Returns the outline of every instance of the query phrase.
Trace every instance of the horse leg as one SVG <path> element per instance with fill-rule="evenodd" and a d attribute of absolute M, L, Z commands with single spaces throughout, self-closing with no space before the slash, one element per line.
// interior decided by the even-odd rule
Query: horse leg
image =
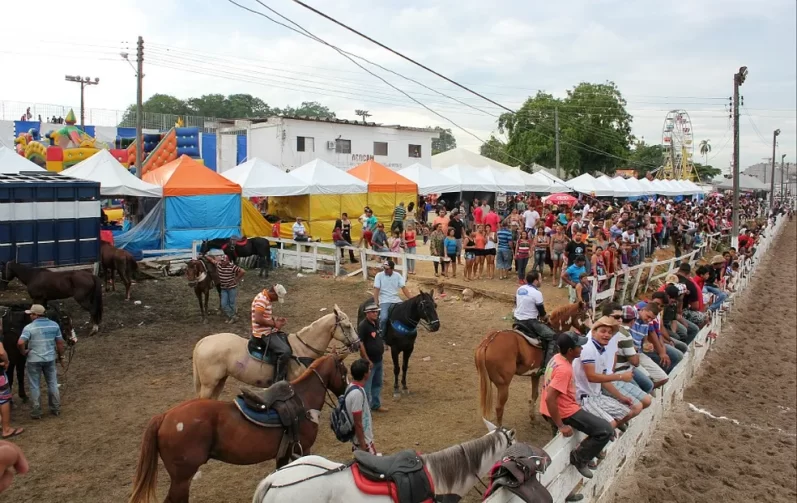
<path fill-rule="evenodd" d="M 400 398 L 399 385 L 399 371 L 400 373 L 399 356 L 400 350 L 398 350 L 396 346 L 390 346 L 393 365 L 394 381 L 394 385 L 393 398 Z"/>
<path fill-rule="evenodd" d="M 109 267 L 105 266 L 103 266 L 104 287 L 105 291 L 106 292 L 110 291 L 109 283 L 110 281 L 109 272 Z"/>
<path fill-rule="evenodd" d="M 402 393 L 409 395 L 410 393 L 407 387 L 406 380 L 408 368 L 408 363 L 412 353 L 414 349 L 414 345 L 410 345 L 407 349 L 404 350 L 403 355 L 402 378 Z"/>
<path fill-rule="evenodd" d="M 496 415 L 497 425 L 500 426 L 502 425 L 503 416 L 505 405 L 508 399 L 509 393 L 509 383 L 505 383 L 501 384 L 496 384 L 497 392 Z"/>
<path fill-rule="evenodd" d="M 195 294 L 197 298 L 199 306 L 200 311 L 201 321 L 203 324 L 206 323 L 206 317 L 203 305 L 202 296 L 203 295 L 201 290 L 197 287 L 195 289 Z"/>
<path fill-rule="evenodd" d="M 529 418 L 531 422 L 535 422 L 535 413 L 536 407 L 535 407 L 539 394 L 540 378 L 540 374 L 534 374 L 531 379 L 532 393 L 530 403 L 529 414 Z"/>
<path fill-rule="evenodd" d="M 213 388 L 209 398 L 217 401 L 222 392 L 224 387 L 228 376 L 224 376 L 223 378 L 219 380 Z"/>

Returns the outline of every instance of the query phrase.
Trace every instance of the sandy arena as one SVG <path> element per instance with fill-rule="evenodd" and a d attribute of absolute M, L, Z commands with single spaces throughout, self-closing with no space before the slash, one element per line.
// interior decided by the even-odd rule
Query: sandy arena
<path fill-rule="evenodd" d="M 794 502 L 797 498 L 797 296 L 797 271 L 795 267 L 797 236 L 795 224 L 789 224 L 771 251 L 767 262 L 757 269 L 755 278 L 742 299 L 738 301 L 714 348 L 708 355 L 701 372 L 662 424 L 632 473 L 621 478 L 614 503 L 655 503 L 676 501 L 680 503 L 723 502 Z M 715 419 L 691 409 L 689 404 L 718 416 L 724 416 L 740 423 Z"/>

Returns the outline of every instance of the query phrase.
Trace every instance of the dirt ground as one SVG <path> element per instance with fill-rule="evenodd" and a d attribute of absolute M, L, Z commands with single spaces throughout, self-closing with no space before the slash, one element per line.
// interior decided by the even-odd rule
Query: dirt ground
<path fill-rule="evenodd" d="M 133 288 L 133 299 L 142 303 L 124 302 L 122 291 L 106 295 L 102 335 L 86 338 L 88 317 L 72 300 L 65 304 L 75 319 L 79 340 L 68 374 L 62 377 L 62 417 L 30 420 L 28 405 L 20 405 L 12 414 L 14 426 L 26 427 L 25 433 L 14 439 L 27 455 L 31 465 L 30 474 L 18 478 L 4 496 L 4 501 L 37 502 L 43 499 L 87 503 L 122 502 L 129 496 L 142 435 L 148 419 L 193 396 L 191 380 L 191 355 L 194 344 L 205 335 L 231 330 L 216 313 L 208 326 L 200 324 L 197 302 L 183 277 L 141 281 Z M 375 417 L 375 433 L 378 450 L 388 453 L 411 447 L 427 453 L 485 434 L 478 410 L 478 384 L 472 354 L 479 341 L 491 330 L 508 326 L 512 305 L 486 299 L 465 303 L 452 294 L 439 301 L 440 332 L 420 334 L 407 376 L 411 394 L 395 402 L 392 397 L 392 363 L 386 363 L 386 387 L 382 397 L 390 412 Z M 239 295 L 239 307 L 244 313 L 258 290 L 279 280 L 289 290 L 288 300 L 274 310 L 289 319 L 288 330 L 293 331 L 322 316 L 321 308 L 330 309 L 335 302 L 353 318 L 358 304 L 366 298 L 367 284 L 358 279 L 333 281 L 313 274 L 298 278 L 295 272 L 282 269 L 272 272 L 272 281 L 265 283 L 249 272 Z M 213 461 L 203 467 L 192 487 L 192 502 L 249 501 L 258 482 L 275 468 L 273 462 L 249 467 L 232 466 Z M 520 440 L 542 446 L 551 438 L 548 426 L 527 420 L 530 379 L 516 378 L 513 384 L 504 424 L 516 428 Z M 323 411 L 321 434 L 313 452 L 341 461 L 350 459 L 350 446 L 337 442 L 328 427 L 328 409 Z M 7 292 L 0 292 L 0 300 L 25 297 L 21 285 L 14 281 Z M 164 497 L 169 478 L 160 465 L 159 494 Z M 229 381 L 222 399 L 230 399 L 238 389 L 237 383 Z M 248 335 L 248 324 L 241 320 L 231 331 Z M 211 293 L 211 306 L 217 305 L 216 293 Z"/>
<path fill-rule="evenodd" d="M 683 503 L 765 501 L 771 503 L 796 501 L 797 497 L 797 305 L 797 271 L 795 267 L 797 236 L 795 225 L 791 223 L 771 252 L 766 263 L 759 268 L 753 283 L 740 301 L 735 304 L 733 313 L 696 379 L 685 392 L 684 398 L 664 421 L 631 474 L 623 479 L 617 490 L 614 503 L 653 503 L 675 501 Z M 691 409 L 689 404 L 718 416 L 724 416 L 739 423 L 715 419 Z"/>

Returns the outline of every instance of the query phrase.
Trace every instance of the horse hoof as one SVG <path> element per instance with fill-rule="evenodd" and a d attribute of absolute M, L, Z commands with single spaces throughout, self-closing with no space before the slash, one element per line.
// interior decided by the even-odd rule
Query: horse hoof
<path fill-rule="evenodd" d="M 410 395 L 410 390 L 406 388 L 405 387 L 402 391 L 403 394 L 406 395 Z"/>
<path fill-rule="evenodd" d="M 207 320 L 206 318 L 202 320 L 202 324 L 207 325 L 209 323 L 208 318 Z"/>
<path fill-rule="evenodd" d="M 398 399 L 397 400 L 401 398 L 401 392 L 400 394 L 399 390 L 394 390 L 393 397 L 394 399 Z"/>

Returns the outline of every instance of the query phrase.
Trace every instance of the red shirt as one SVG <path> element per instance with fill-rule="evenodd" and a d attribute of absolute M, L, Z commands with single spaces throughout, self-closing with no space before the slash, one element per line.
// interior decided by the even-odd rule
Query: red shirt
<path fill-rule="evenodd" d="M 280 235 L 281 229 L 281 225 L 278 221 L 278 223 L 274 223 L 272 226 L 272 237 L 277 238 L 281 237 Z"/>
<path fill-rule="evenodd" d="M 703 278 L 695 274 L 691 279 L 696 286 L 699 292 L 698 298 L 699 306 L 699 311 L 704 311 L 704 300 L 702 292 L 703 292 L 704 282 Z"/>
<path fill-rule="evenodd" d="M 751 236 L 745 235 L 741 235 L 743 236 L 739 236 L 738 241 L 740 249 L 741 248 L 747 248 L 752 240 Z"/>
<path fill-rule="evenodd" d="M 481 206 L 477 206 L 473 211 L 474 221 L 476 224 L 480 224 L 484 223 L 483 220 L 483 211 Z"/>
<path fill-rule="evenodd" d="M 545 226 L 551 228 L 552 228 L 555 218 L 554 214 L 552 213 L 548 213 L 548 214 L 545 218 Z"/>
<path fill-rule="evenodd" d="M 500 218 L 495 212 L 491 211 L 484 217 L 484 224 L 490 225 L 492 230 L 498 229 L 500 221 Z"/>
<path fill-rule="evenodd" d="M 404 238 L 406 245 L 408 248 L 412 247 L 416 247 L 417 243 L 416 242 L 416 233 L 413 231 L 406 231 L 404 234 Z"/>

